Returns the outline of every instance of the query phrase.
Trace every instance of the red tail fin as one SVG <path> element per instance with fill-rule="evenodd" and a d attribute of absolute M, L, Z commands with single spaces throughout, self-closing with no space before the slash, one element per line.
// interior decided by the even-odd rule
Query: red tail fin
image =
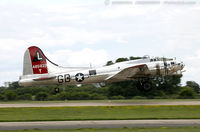
<path fill-rule="evenodd" d="M 30 54 L 32 65 L 33 70 L 33 74 L 43 74 L 48 73 L 47 62 L 47 60 L 45 56 L 41 50 L 41 49 L 35 46 L 30 47 L 28 49 Z"/>

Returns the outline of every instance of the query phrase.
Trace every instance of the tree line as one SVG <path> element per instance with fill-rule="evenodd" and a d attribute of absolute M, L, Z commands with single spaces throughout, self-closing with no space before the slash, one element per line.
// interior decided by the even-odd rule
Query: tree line
<path fill-rule="evenodd" d="M 129 81 L 119 82 L 108 84 L 104 87 L 97 87 L 93 85 L 84 85 L 80 86 L 72 85 L 62 85 L 40 86 L 36 86 L 22 87 L 18 85 L 18 82 L 14 82 L 10 83 L 8 87 L 0 87 L 0 101 L 21 100 L 36 100 L 40 101 L 47 100 L 93 100 L 116 99 L 154 99 L 177 98 L 200 98 L 200 88 L 199 84 L 193 81 L 187 81 L 185 86 L 180 86 L 182 76 L 167 76 L 163 79 L 166 80 L 160 85 L 160 80 L 156 79 L 151 80 L 152 86 L 152 90 L 147 92 L 143 91 L 137 89 L 137 80 L 133 80 Z M 130 57 L 128 58 L 118 58 L 115 62 L 111 61 L 107 61 L 106 65 L 111 65 L 119 62 L 138 59 L 142 57 Z M 59 94 L 54 88 L 60 88 Z"/>

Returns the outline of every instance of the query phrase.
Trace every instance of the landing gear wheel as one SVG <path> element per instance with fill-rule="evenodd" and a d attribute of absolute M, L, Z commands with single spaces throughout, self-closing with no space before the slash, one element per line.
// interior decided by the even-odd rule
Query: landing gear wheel
<path fill-rule="evenodd" d="M 137 86 L 138 90 L 147 92 L 151 90 L 152 88 L 152 83 L 151 82 L 146 80 L 141 80 L 143 81 L 138 81 Z"/>
<path fill-rule="evenodd" d="M 156 86 L 156 88 L 159 90 L 163 89 L 164 84 L 165 82 L 165 78 L 163 77 L 158 77 L 160 78 L 156 78 L 156 83 L 157 81 Z"/>
<path fill-rule="evenodd" d="M 150 82 L 147 82 L 143 83 L 143 90 L 146 91 L 150 91 L 152 88 L 152 84 Z"/>

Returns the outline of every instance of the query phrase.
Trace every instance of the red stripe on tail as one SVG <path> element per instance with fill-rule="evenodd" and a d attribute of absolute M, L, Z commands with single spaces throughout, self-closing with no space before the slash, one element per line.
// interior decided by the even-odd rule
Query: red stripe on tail
<path fill-rule="evenodd" d="M 45 55 L 43 53 L 38 47 L 33 46 L 28 48 L 30 53 L 32 65 L 34 75 L 35 74 L 43 74 L 48 73 L 47 62 Z"/>

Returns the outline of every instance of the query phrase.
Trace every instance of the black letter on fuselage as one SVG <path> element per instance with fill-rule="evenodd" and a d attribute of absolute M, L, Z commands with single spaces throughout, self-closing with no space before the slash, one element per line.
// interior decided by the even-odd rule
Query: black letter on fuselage
<path fill-rule="evenodd" d="M 59 75 L 58 78 L 58 83 L 63 83 L 64 82 L 63 75 Z"/>
<path fill-rule="evenodd" d="M 65 82 L 70 82 L 70 75 L 69 74 L 65 74 L 64 76 L 65 80 Z"/>

